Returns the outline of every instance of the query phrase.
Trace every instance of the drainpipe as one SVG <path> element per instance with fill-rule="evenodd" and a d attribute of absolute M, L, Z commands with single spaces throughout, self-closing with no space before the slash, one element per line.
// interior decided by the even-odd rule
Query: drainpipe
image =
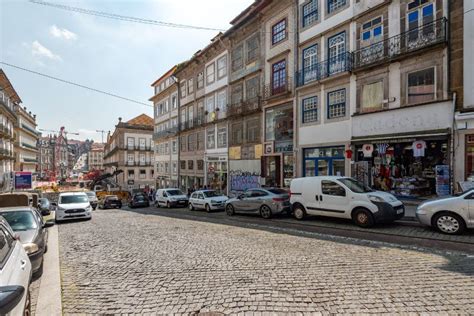
<path fill-rule="evenodd" d="M 299 1 L 295 0 L 295 18 L 296 28 L 295 37 L 294 68 L 295 77 L 293 81 L 294 87 L 294 103 L 293 120 L 294 124 L 293 129 L 293 150 L 294 154 L 293 169 L 293 177 L 295 178 L 299 172 L 298 168 L 300 157 L 300 153 L 298 145 L 299 127 L 298 116 L 298 96 L 296 92 L 297 82 L 298 79 L 296 74 L 297 74 L 299 62 L 299 32 L 300 24 L 299 5 Z"/>
<path fill-rule="evenodd" d="M 450 152 L 451 157 L 450 162 L 450 170 L 451 174 L 450 179 L 450 193 L 453 194 L 455 190 L 455 187 L 454 176 L 456 164 L 455 165 L 456 152 L 457 146 L 458 148 L 459 141 L 455 141 L 459 135 L 457 133 L 457 129 L 455 116 L 456 110 L 456 105 L 457 95 L 455 91 L 453 94 L 452 108 L 453 106 L 452 128 L 452 134 L 450 142 L 451 154 Z"/>

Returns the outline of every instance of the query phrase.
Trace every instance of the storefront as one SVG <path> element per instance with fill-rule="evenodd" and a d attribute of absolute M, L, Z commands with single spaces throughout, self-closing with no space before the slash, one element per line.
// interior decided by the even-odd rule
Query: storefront
<path fill-rule="evenodd" d="M 228 174 L 227 169 L 228 171 L 227 157 L 207 157 L 206 166 L 207 173 L 206 184 L 208 188 L 227 194 L 227 180 Z"/>
<path fill-rule="evenodd" d="M 345 176 L 345 146 L 334 146 L 330 147 L 303 148 L 303 177 L 316 176 L 329 176 L 334 175 L 341 176 Z"/>
<path fill-rule="evenodd" d="M 291 180 L 294 176 L 294 168 L 295 164 L 293 146 L 293 103 L 270 108 L 265 110 L 265 133 L 264 154 L 261 159 L 262 167 L 262 177 L 266 186 L 289 187 Z"/>

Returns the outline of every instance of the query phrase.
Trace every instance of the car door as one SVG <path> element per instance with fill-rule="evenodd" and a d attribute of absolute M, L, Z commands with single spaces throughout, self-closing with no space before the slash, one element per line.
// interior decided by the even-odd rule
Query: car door
<path fill-rule="evenodd" d="M 249 207 L 248 204 L 248 198 L 250 198 L 252 194 L 252 190 L 248 190 L 239 196 L 241 197 L 235 200 L 237 201 L 233 202 L 236 211 L 244 212 L 248 212 Z"/>
<path fill-rule="evenodd" d="M 468 217 L 466 218 L 467 222 L 467 226 L 470 227 L 474 227 L 474 192 L 473 192 L 465 196 L 464 202 L 467 204 L 465 210 L 467 210 L 467 214 L 462 217 Z"/>
<path fill-rule="evenodd" d="M 335 181 L 331 180 L 321 180 L 321 193 L 319 197 L 319 211 L 322 215 L 334 217 L 345 217 L 344 213 L 345 214 L 349 208 L 350 204 L 350 198 L 348 193 L 345 187 Z"/>
<path fill-rule="evenodd" d="M 164 191 L 160 191 L 158 201 L 159 206 L 163 206 L 166 205 L 167 200 L 165 199 L 167 199 L 167 195 L 166 191 L 162 190 Z"/>
<path fill-rule="evenodd" d="M 25 303 L 26 296 L 26 292 L 28 289 L 31 272 L 31 263 L 21 244 L 18 240 L 15 240 L 8 230 L 2 225 L 0 225 L 0 284 L 4 285 L 21 286 L 25 287 L 25 293 L 24 297 L 11 313 L 13 315 L 19 315 L 23 314 L 23 307 Z"/>
<path fill-rule="evenodd" d="M 263 203 L 264 203 L 264 199 L 269 195 L 266 191 L 260 190 L 252 190 L 251 198 L 250 196 L 247 200 L 248 210 L 249 211 L 258 211 Z"/>
<path fill-rule="evenodd" d="M 316 178 L 307 178 L 302 184 L 301 188 L 302 196 L 302 200 L 307 213 L 311 215 L 320 215 L 319 208 L 320 207 L 319 198 L 321 195 L 321 183 L 320 179 Z"/>
<path fill-rule="evenodd" d="M 206 202 L 207 202 L 205 197 L 203 193 L 199 193 L 198 196 L 198 206 L 200 209 L 204 209 L 205 207 Z"/>

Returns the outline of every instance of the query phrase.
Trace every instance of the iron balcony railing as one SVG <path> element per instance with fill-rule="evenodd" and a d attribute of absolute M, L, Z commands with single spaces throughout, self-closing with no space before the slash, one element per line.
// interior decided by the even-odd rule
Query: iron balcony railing
<path fill-rule="evenodd" d="M 156 132 L 155 131 L 154 136 L 153 138 L 156 140 L 161 138 L 165 138 L 166 137 L 175 135 L 178 131 L 178 126 L 174 127 L 172 127 L 162 131 Z"/>
<path fill-rule="evenodd" d="M 265 85 L 264 90 L 264 99 L 269 99 L 274 97 L 283 95 L 291 93 L 292 89 L 292 78 L 287 76 L 288 77 L 284 77 L 277 80 L 273 80 L 271 84 L 269 84 Z"/>
<path fill-rule="evenodd" d="M 0 149 L 0 158 L 13 158 L 14 154 L 13 156 L 13 151 L 7 149 L 1 148 Z"/>
<path fill-rule="evenodd" d="M 28 163 L 36 163 L 38 162 L 36 158 L 22 158 L 23 162 Z"/>
<path fill-rule="evenodd" d="M 255 96 L 257 97 L 248 98 L 244 100 L 241 100 L 235 101 L 228 106 L 227 111 L 227 117 L 233 117 L 241 115 L 245 115 L 253 113 L 257 111 L 260 111 L 262 107 L 262 101 L 261 103 L 262 98 L 259 96 Z"/>
<path fill-rule="evenodd" d="M 127 145 L 122 149 L 126 150 L 143 151 L 149 151 L 151 150 L 151 146 L 149 145 Z"/>
<path fill-rule="evenodd" d="M 387 39 L 357 50 L 353 52 L 354 64 L 354 69 L 358 69 L 382 62 L 397 58 L 405 54 L 409 53 L 447 41 L 447 18 L 442 18 L 432 22 L 405 32 Z"/>
<path fill-rule="evenodd" d="M 188 130 L 193 128 L 201 126 L 207 123 L 207 115 L 200 115 L 198 116 L 193 118 L 193 119 L 183 122 L 182 121 L 179 125 L 179 130 L 182 131 Z"/>
<path fill-rule="evenodd" d="M 319 62 L 304 68 L 296 73 L 297 81 L 297 86 L 302 86 L 309 83 L 327 78 L 334 75 L 345 72 L 348 72 L 352 70 L 352 54 L 347 52 L 330 58 L 324 61 Z"/>
<path fill-rule="evenodd" d="M 24 124 L 22 124 L 21 127 L 26 130 L 33 134 L 37 135 L 40 133 L 34 129 L 33 129 L 28 126 Z"/>
<path fill-rule="evenodd" d="M 152 162 L 150 161 L 126 161 L 125 164 L 127 166 L 152 166 Z"/>
<path fill-rule="evenodd" d="M 3 104 L 7 111 L 9 111 L 15 118 L 16 116 L 16 114 L 14 112 L 14 103 L 4 92 L 0 91 L 0 103 Z"/>
<path fill-rule="evenodd" d="M 22 142 L 21 145 L 21 146 L 29 149 L 36 150 L 36 151 L 38 150 L 36 146 L 31 145 L 27 143 Z"/>

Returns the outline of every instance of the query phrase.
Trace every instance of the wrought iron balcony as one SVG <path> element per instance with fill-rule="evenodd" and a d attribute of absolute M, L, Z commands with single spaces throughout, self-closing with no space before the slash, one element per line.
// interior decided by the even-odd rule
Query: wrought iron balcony
<path fill-rule="evenodd" d="M 176 134 L 178 131 L 178 127 L 176 126 L 159 132 L 155 132 L 152 139 L 157 140 L 161 138 L 165 138 L 167 137 L 176 135 Z"/>
<path fill-rule="evenodd" d="M 398 58 L 403 55 L 417 51 L 447 41 L 447 18 L 443 18 L 432 22 L 392 37 L 357 50 L 353 52 L 354 58 L 354 69 L 358 69 Z"/>
<path fill-rule="evenodd" d="M 255 112 L 260 111 L 262 107 L 261 98 L 260 96 L 256 96 L 258 97 L 249 98 L 244 101 L 243 106 L 243 114 L 249 114 Z"/>
<path fill-rule="evenodd" d="M 150 161 L 126 161 L 125 164 L 125 166 L 152 166 L 152 162 Z"/>
<path fill-rule="evenodd" d="M 234 102 L 228 105 L 227 112 L 227 117 L 233 117 L 241 115 L 243 110 L 243 100 L 237 100 L 239 101 L 234 101 Z"/>
<path fill-rule="evenodd" d="M 5 93 L 0 91 L 0 104 L 4 105 L 4 108 L 9 112 L 15 117 L 17 116 L 14 111 L 14 103 Z"/>
<path fill-rule="evenodd" d="M 340 73 L 347 72 L 352 70 L 352 53 L 345 53 L 341 54 L 310 66 L 306 67 L 297 73 L 297 86 L 302 86 L 312 82 L 321 80 Z"/>
<path fill-rule="evenodd" d="M 149 151 L 151 150 L 151 146 L 143 145 L 128 145 L 123 147 L 123 150 L 136 151 Z"/>
<path fill-rule="evenodd" d="M 279 96 L 281 96 L 292 93 L 292 78 L 290 77 L 283 77 L 285 78 L 281 78 L 278 80 L 273 80 L 272 84 L 265 85 L 264 90 L 264 99 L 270 99 Z"/>
<path fill-rule="evenodd" d="M 0 159 L 13 159 L 14 157 L 13 152 L 10 150 L 2 148 L 0 148 Z"/>

